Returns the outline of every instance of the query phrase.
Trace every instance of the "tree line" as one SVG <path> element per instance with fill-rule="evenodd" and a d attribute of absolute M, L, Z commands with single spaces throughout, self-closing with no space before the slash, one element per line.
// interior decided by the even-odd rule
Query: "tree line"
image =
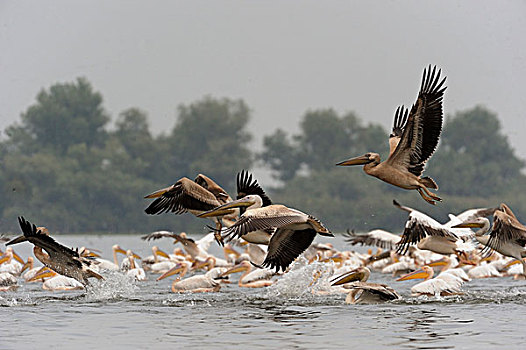
<path fill-rule="evenodd" d="M 380 227 L 398 232 L 402 230 L 406 215 L 391 205 L 393 199 L 426 212 L 440 220 L 446 221 L 448 214 L 479 206 L 495 206 L 505 201 L 520 214 L 526 210 L 526 199 L 521 190 L 526 183 L 526 177 L 521 173 L 525 162 L 516 156 L 501 128 L 497 115 L 479 105 L 446 118 L 439 147 L 425 171 L 440 185 L 439 194 L 445 201 L 434 207 L 422 201 L 416 192 L 402 190 L 366 176 L 361 169 L 336 167 L 335 162 L 370 151 L 378 152 L 384 160 L 388 153 L 388 130 L 376 123 L 367 123 L 351 111 L 341 115 L 332 109 L 309 110 L 302 116 L 299 132 L 293 135 L 279 128 L 264 137 L 261 151 L 255 153 L 250 146 L 253 137 L 247 126 L 251 116 L 250 108 L 244 101 L 207 96 L 189 104 L 180 105 L 172 129 L 159 135 L 151 134 L 147 113 L 135 107 L 121 111 L 111 126 L 111 119 L 103 105 L 103 98 L 84 77 L 72 82 L 56 84 L 39 92 L 34 103 L 21 114 L 19 121 L 6 128 L 0 141 L 0 231 L 18 231 L 16 217 L 21 215 L 56 232 L 82 233 L 87 232 L 119 233 L 124 232 L 147 232 L 159 229 L 179 231 L 203 232 L 207 223 L 190 215 L 175 216 L 168 214 L 152 217 L 145 214 L 144 209 L 148 203 L 143 196 L 157 189 L 171 184 L 183 176 L 193 178 L 199 173 L 206 174 L 231 193 L 235 193 L 235 174 L 242 169 L 251 169 L 255 164 L 270 170 L 278 185 L 267 189 L 273 200 L 315 215 L 335 232 L 351 228 L 360 231 Z"/>

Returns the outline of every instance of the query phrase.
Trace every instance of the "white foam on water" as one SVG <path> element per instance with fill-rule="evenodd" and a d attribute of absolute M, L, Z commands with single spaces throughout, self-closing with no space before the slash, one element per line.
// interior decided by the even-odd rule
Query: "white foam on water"
<path fill-rule="evenodd" d="M 330 290 L 331 287 L 328 279 L 332 276 L 334 269 L 334 263 L 324 263 L 317 261 L 309 264 L 307 259 L 302 257 L 296 260 L 291 266 L 290 270 L 286 273 L 275 283 L 266 290 L 266 297 L 270 298 L 285 297 L 291 299 L 308 296 L 312 296 L 317 292 Z"/>
<path fill-rule="evenodd" d="M 139 289 L 134 278 L 126 275 L 118 271 L 108 271 L 104 276 L 104 280 L 91 280 L 91 285 L 87 286 L 85 296 L 88 301 L 96 301 L 118 299 L 125 299 L 134 297 Z"/>

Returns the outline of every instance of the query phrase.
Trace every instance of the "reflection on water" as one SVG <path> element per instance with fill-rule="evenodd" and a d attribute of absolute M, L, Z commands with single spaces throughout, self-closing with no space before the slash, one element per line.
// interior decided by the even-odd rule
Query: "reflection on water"
<path fill-rule="evenodd" d="M 0 324 L 0 349 L 14 349 L 39 347 L 70 348 L 76 346 L 87 348 L 149 348 L 158 349 L 190 347 L 201 349 L 234 348 L 287 348 L 362 348 L 385 349 L 400 348 L 421 349 L 480 348 L 523 348 L 522 325 L 526 320 L 526 282 L 502 278 L 471 281 L 464 286 L 465 294 L 451 297 L 410 297 L 409 287 L 413 284 L 394 282 L 390 276 L 373 273 L 370 280 L 391 285 L 404 299 L 380 305 L 344 305 L 345 295 L 317 295 L 315 292 L 324 290 L 331 267 L 325 264 L 307 265 L 301 261 L 279 283 L 265 290 L 240 289 L 236 284 L 225 285 L 219 293 L 207 294 L 171 294 L 169 280 L 137 282 L 118 274 L 107 274 L 105 281 L 97 281 L 85 291 L 51 293 L 42 290 L 40 284 L 22 284 L 17 291 L 0 294 L 3 318 Z M 91 237 L 90 245 L 102 249 L 118 243 L 142 254 L 148 253 L 149 246 L 134 236 L 119 236 L 118 239 L 110 237 Z M 162 249 L 169 250 L 173 245 L 169 242 L 159 242 Z M 75 246 L 75 237 L 69 237 L 69 245 Z M 312 275 L 317 275 L 317 281 L 312 283 Z"/>

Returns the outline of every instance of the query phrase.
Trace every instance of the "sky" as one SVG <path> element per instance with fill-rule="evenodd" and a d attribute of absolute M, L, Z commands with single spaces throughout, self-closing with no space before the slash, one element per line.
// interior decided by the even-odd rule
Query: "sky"
<path fill-rule="evenodd" d="M 377 122 L 390 129 L 395 109 L 400 104 L 411 105 L 416 98 L 424 66 L 437 64 L 446 76 L 448 89 L 443 103 L 446 116 L 481 104 L 498 114 L 503 127 L 518 155 L 526 160 L 526 82 L 526 1 L 196 1 L 16 1 L 0 0 L 0 130 L 20 120 L 20 114 L 33 104 L 38 91 L 59 82 L 70 82 L 81 76 L 87 78 L 104 97 L 104 106 L 114 121 L 120 112 L 130 107 L 139 107 L 148 113 L 154 134 L 171 130 L 175 123 L 178 105 L 192 103 L 207 95 L 245 100 L 252 110 L 250 128 L 255 137 L 252 147 L 260 150 L 262 137 L 279 128 L 295 133 L 306 110 L 331 107 L 341 113 L 353 111 L 367 122 Z"/>

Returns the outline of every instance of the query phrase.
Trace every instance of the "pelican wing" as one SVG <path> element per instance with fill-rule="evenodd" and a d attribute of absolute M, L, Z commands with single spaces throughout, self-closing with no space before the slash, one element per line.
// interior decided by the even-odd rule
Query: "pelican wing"
<path fill-rule="evenodd" d="M 176 238 L 176 234 L 172 232 L 166 231 L 156 231 L 149 234 L 142 236 L 141 239 L 148 241 L 152 240 L 156 240 L 162 238 L 168 237 L 169 238 Z"/>
<path fill-rule="evenodd" d="M 180 214 L 185 213 L 189 210 L 206 211 L 213 209 L 222 204 L 213 193 L 208 190 L 197 183 L 185 177 L 183 177 L 173 185 L 158 198 L 151 203 L 144 211 L 148 214 L 159 214 L 167 212 L 172 212 L 176 214 Z"/>
<path fill-rule="evenodd" d="M 405 226 L 404 232 L 400 241 L 397 245 L 397 253 L 402 254 L 406 253 L 410 245 L 418 243 L 419 241 L 427 236 L 442 236 L 447 238 L 454 242 L 459 239 L 457 235 L 428 216 L 415 210 L 410 213 Z"/>
<path fill-rule="evenodd" d="M 413 106 L 409 115 L 406 126 L 399 142 L 396 148 L 386 161 L 391 165 L 405 167 L 412 173 L 417 176 L 421 175 L 424 169 L 425 163 L 435 151 L 438 142 L 442 127 L 442 101 L 444 92 L 447 87 L 443 87 L 446 78 L 440 80 L 440 75 L 441 71 L 436 72 L 436 65 L 431 71 L 431 65 L 424 72 L 420 91 L 416 102 Z"/>
<path fill-rule="evenodd" d="M 365 282 L 360 282 L 358 281 L 351 284 L 350 283 L 348 288 L 355 289 L 359 289 L 377 296 L 382 300 L 388 301 L 391 300 L 395 300 L 400 298 L 399 294 L 393 289 L 385 284 L 381 284 Z"/>
<path fill-rule="evenodd" d="M 498 250 L 503 243 L 509 242 L 513 242 L 524 247 L 526 244 L 526 227 L 518 222 L 515 218 L 511 216 L 506 212 L 499 210 L 494 213 L 494 222 L 492 231 L 491 231 L 489 240 L 487 245 L 492 248 Z"/>
<path fill-rule="evenodd" d="M 252 174 L 247 171 L 243 170 L 238 173 L 236 178 L 237 188 L 237 199 L 240 199 L 248 195 L 259 195 L 263 202 L 263 207 L 268 206 L 272 204 L 272 202 L 268 196 L 262 188 L 258 183 L 257 180 L 253 179 Z"/>
<path fill-rule="evenodd" d="M 408 111 L 403 105 L 398 107 L 395 113 L 395 117 L 391 135 L 390 135 L 389 139 L 390 151 L 389 156 L 393 153 L 397 146 L 400 140 L 404 130 L 407 123 L 409 109 Z"/>
<path fill-rule="evenodd" d="M 316 235 L 316 231 L 313 229 L 296 230 L 288 228 L 278 229 L 271 238 L 269 243 L 267 255 L 261 266 L 274 269 L 274 267 L 277 273 L 280 269 L 284 271 L 296 258 L 308 248 L 313 241 Z"/>
<path fill-rule="evenodd" d="M 477 208 L 475 209 L 470 209 L 463 212 L 457 215 L 455 215 L 456 218 L 462 222 L 471 221 L 477 218 L 483 217 L 487 217 L 493 215 L 498 208 Z"/>
<path fill-rule="evenodd" d="M 347 231 L 346 237 L 349 237 L 345 239 L 349 244 L 354 245 L 359 244 L 364 245 L 375 246 L 384 249 L 392 250 L 395 245 L 401 240 L 401 236 L 395 235 L 389 232 L 383 230 L 377 229 L 361 235 L 354 234 L 353 232 Z"/>
<path fill-rule="evenodd" d="M 222 204 L 224 204 L 232 200 L 226 191 L 210 178 L 203 174 L 198 174 L 194 181 L 194 182 L 213 194 L 216 199 Z"/>
<path fill-rule="evenodd" d="M 238 238 L 252 231 L 283 227 L 287 225 L 303 223 L 307 223 L 308 215 L 294 209 L 288 208 L 282 205 L 272 205 L 255 209 L 247 210 L 234 225 L 224 230 L 224 238 L 230 240 L 233 238 Z"/>

